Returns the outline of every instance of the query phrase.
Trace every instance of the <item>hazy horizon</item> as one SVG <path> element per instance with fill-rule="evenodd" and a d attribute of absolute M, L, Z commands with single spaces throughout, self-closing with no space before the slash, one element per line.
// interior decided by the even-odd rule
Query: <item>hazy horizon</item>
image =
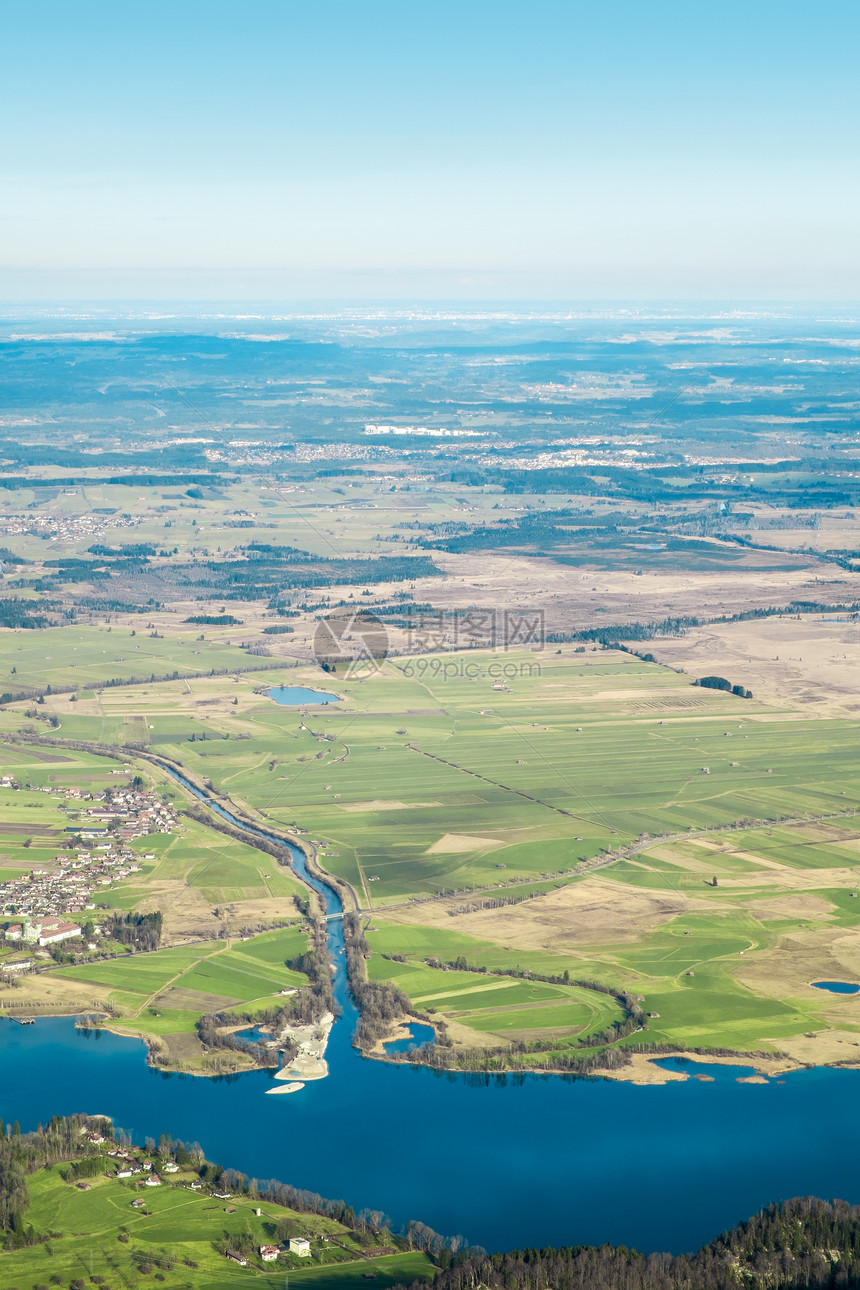
<path fill-rule="evenodd" d="M 810 9 L 799 3 L 726 4 L 701 11 L 671 0 L 647 9 L 626 0 L 611 5 L 505 0 L 409 7 L 375 0 L 359 9 L 340 0 L 308 6 L 263 0 L 242 9 L 232 0 L 118 7 L 99 0 L 72 9 L 60 0 L 39 0 L 5 14 L 3 106 L 10 121 L 0 153 L 0 290 L 7 299 L 292 299 L 855 300 L 860 298 L 860 260 L 856 248 L 858 106 L 854 65 L 860 10 L 839 0 Z"/>

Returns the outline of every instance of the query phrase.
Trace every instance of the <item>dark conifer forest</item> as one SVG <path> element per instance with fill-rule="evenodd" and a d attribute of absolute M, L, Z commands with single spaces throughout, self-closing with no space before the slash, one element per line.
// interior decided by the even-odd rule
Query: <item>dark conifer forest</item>
<path fill-rule="evenodd" d="M 436 1274 L 430 1290 L 612 1290 L 767 1290 L 856 1290 L 860 1285 L 860 1207 L 805 1197 L 770 1206 L 708 1244 L 693 1256 L 645 1255 L 624 1247 L 582 1246 L 553 1249 L 531 1249 L 491 1255 L 470 1251 L 450 1259 L 450 1265 Z M 422 1282 L 410 1290 L 427 1290 Z"/>

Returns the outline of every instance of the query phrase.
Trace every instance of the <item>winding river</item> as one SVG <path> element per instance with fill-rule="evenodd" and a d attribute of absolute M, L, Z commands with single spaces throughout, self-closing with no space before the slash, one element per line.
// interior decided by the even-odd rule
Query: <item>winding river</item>
<path fill-rule="evenodd" d="M 655 1086 L 538 1075 L 478 1077 L 368 1060 L 351 1047 L 357 1014 L 348 990 L 341 919 L 328 918 L 328 942 L 335 968 L 334 991 L 342 1011 L 326 1050 L 331 1075 L 287 1097 L 265 1097 L 274 1080 L 269 1070 L 215 1079 L 165 1073 L 146 1066 L 144 1043 L 103 1032 L 76 1031 L 72 1018 L 45 1019 L 27 1027 L 0 1021 L 0 1115 L 27 1130 L 56 1113 L 106 1113 L 140 1140 L 165 1133 L 201 1144 L 209 1158 L 259 1178 L 277 1178 L 361 1208 L 383 1209 L 398 1226 L 413 1218 L 491 1249 L 610 1241 L 658 1251 L 690 1250 L 770 1201 L 806 1193 L 860 1202 L 860 1117 L 856 1116 L 860 1072 L 822 1068 L 800 1071 L 759 1085 L 736 1082 L 749 1068 L 696 1065 L 696 1071 L 714 1077 Z M 288 848 L 295 871 L 322 895 L 329 915 L 341 912 L 336 892 L 308 872 L 302 852 Z M 249 827 L 184 779 L 183 784 L 231 823 Z"/>

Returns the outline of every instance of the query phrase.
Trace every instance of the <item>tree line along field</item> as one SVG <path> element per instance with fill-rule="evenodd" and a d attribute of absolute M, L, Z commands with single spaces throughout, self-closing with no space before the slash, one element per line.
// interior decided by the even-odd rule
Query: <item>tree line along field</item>
<path fill-rule="evenodd" d="M 61 721 L 55 738 L 98 738 L 98 730 L 144 728 L 149 748 L 175 758 L 252 813 L 283 825 L 297 823 L 318 843 L 321 864 L 348 880 L 386 935 L 429 934 L 436 947 L 393 944 L 375 953 L 404 955 L 423 975 L 411 978 L 414 1004 L 500 1045 L 519 1035 L 588 1033 L 590 996 L 543 994 L 507 1004 L 485 982 L 467 996 L 424 979 L 426 957 L 446 958 L 439 946 L 454 934 L 466 937 L 469 964 L 596 980 L 644 995 L 650 1038 L 693 1046 L 769 1047 L 836 1060 L 855 1043 L 850 1001 L 812 988 L 812 979 L 860 979 L 860 963 L 853 958 L 855 871 L 851 812 L 860 804 L 855 721 L 807 719 L 714 690 L 693 687 L 687 678 L 623 652 L 562 647 L 537 654 L 472 652 L 387 661 L 379 670 L 325 676 L 311 667 L 177 681 L 85 691 L 77 704 L 49 695 L 43 707 Z M 272 865 L 263 857 L 195 861 L 202 843 L 186 831 L 145 880 L 165 900 L 174 880 L 182 897 L 274 899 Z M 342 701 L 328 707 L 282 708 L 265 696 L 269 684 L 302 684 L 335 691 Z M 395 980 L 401 968 L 374 956 L 370 975 Z M 755 827 L 755 822 L 803 816 L 841 819 Z M 22 704 L 0 712 L 7 729 L 22 726 Z M 841 839 L 803 834 L 811 830 L 848 830 Z M 513 669 L 499 680 L 499 659 Z M 800 973 L 785 978 L 785 960 Z M 594 873 L 588 866 L 616 857 Z"/>
<path fill-rule="evenodd" d="M 583 1036 L 605 1030 L 620 1014 L 612 997 L 596 991 L 563 985 L 524 980 L 511 976 L 482 975 L 455 969 L 441 972 L 418 961 L 395 962 L 379 954 L 370 961 L 369 973 L 371 980 L 392 982 L 405 992 L 419 1012 L 443 1017 L 447 1024 L 454 1023 L 457 1035 L 462 1041 L 483 1044 L 485 1037 L 552 1041 L 555 1037 Z M 373 949 L 377 948 L 377 937 L 371 932 L 368 938 Z"/>
<path fill-rule="evenodd" d="M 143 620 L 134 626 L 69 626 L 44 629 L 38 632 L 0 632 L 0 687 L 5 691 L 52 688 L 81 687 L 114 679 L 148 679 L 152 673 L 160 677 L 177 671 L 180 676 L 215 669 L 243 669 L 258 661 L 240 649 L 215 640 L 200 642 L 196 638 L 207 629 L 187 627 L 178 635 L 152 637 Z"/>
<path fill-rule="evenodd" d="M 46 1168 L 28 1178 L 31 1201 L 25 1220 L 39 1230 L 53 1233 L 47 1244 L 0 1253 L 0 1272 L 6 1290 L 36 1290 L 58 1276 L 64 1286 L 99 1275 L 108 1286 L 135 1285 L 147 1289 L 165 1284 L 180 1290 L 215 1290 L 249 1283 L 283 1290 L 285 1273 L 238 1266 L 219 1253 L 214 1244 L 251 1236 L 255 1247 L 273 1242 L 278 1223 L 288 1218 L 313 1242 L 313 1257 L 287 1269 L 290 1283 L 314 1290 L 358 1290 L 370 1278 L 381 1288 L 430 1278 L 435 1268 L 427 1256 L 416 1251 L 367 1256 L 356 1240 L 355 1233 L 334 1220 L 315 1214 L 297 1213 L 272 1203 L 235 1195 L 228 1203 L 187 1189 L 188 1178 L 178 1173 L 176 1185 L 140 1189 L 106 1177 L 89 1178 L 90 1190 L 83 1191 L 64 1181 L 57 1169 Z M 135 1211 L 130 1202 L 145 1195 L 145 1208 Z"/>

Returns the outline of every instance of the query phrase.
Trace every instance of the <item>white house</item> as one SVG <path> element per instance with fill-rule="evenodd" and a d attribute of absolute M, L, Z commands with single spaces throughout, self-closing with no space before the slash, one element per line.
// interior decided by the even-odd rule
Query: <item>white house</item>
<path fill-rule="evenodd" d="M 305 1238 L 290 1238 L 289 1245 L 290 1252 L 301 1257 L 309 1257 L 311 1253 L 310 1244 L 309 1240 Z"/>
<path fill-rule="evenodd" d="M 268 1262 L 274 1261 L 278 1258 L 279 1251 L 278 1247 L 265 1245 L 260 1247 L 259 1253 L 262 1260 Z"/>
<path fill-rule="evenodd" d="M 146 1178 L 145 1186 L 152 1187 L 161 1185 L 161 1179 L 157 1173 L 152 1173 Z"/>
<path fill-rule="evenodd" d="M 162 1172 L 169 1173 L 175 1173 L 179 1171 L 179 1166 L 175 1162 L 169 1161 L 162 1166 Z"/>
<path fill-rule="evenodd" d="M 41 946 L 57 943 L 73 937 L 80 937 L 82 933 L 79 925 L 71 923 L 58 919 L 51 919 L 27 924 L 24 931 L 24 941 L 36 942 Z"/>

